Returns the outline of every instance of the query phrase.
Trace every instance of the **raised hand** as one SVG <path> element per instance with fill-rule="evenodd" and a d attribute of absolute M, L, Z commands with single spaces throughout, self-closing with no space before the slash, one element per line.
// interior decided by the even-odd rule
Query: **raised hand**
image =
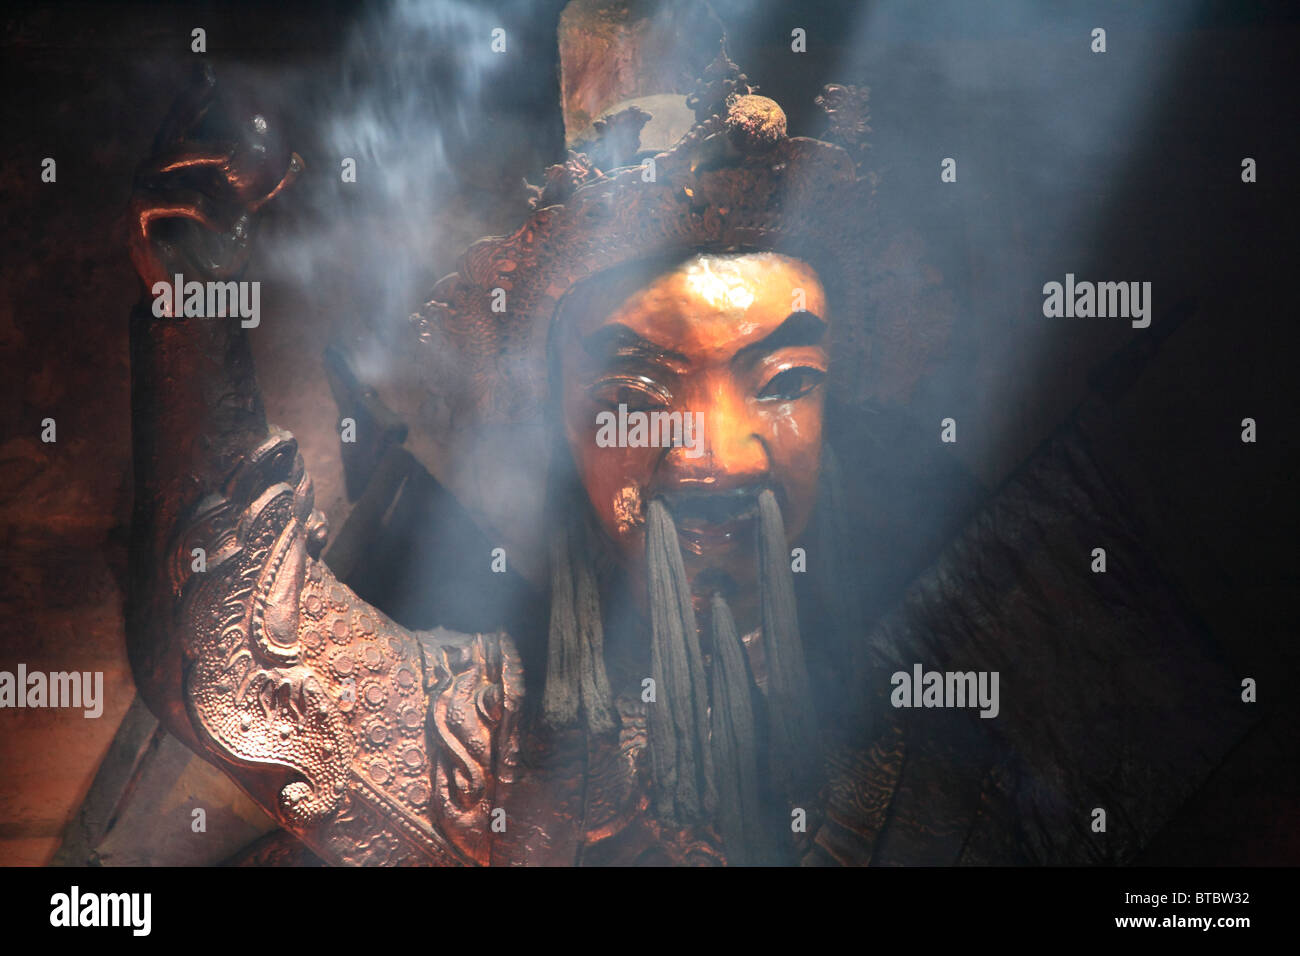
<path fill-rule="evenodd" d="M 130 206 L 130 256 L 147 290 L 159 281 L 170 281 L 176 272 L 201 281 L 234 279 L 247 263 L 258 210 L 291 184 L 304 167 L 301 156 L 289 150 L 275 122 L 256 107 L 251 96 L 237 89 L 219 89 L 212 69 L 205 64 L 198 68 L 194 81 L 175 101 L 156 138 L 151 156 L 138 169 Z"/>

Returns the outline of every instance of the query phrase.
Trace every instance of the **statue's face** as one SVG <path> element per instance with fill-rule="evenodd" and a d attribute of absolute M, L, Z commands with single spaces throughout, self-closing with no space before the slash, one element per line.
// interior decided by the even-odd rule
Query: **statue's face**
<path fill-rule="evenodd" d="M 828 321 L 825 290 L 815 270 L 801 261 L 769 252 L 732 256 L 697 256 L 622 299 L 574 316 L 562 362 L 562 401 L 567 442 L 594 512 L 628 568 L 644 568 L 645 505 L 661 497 L 677 525 L 687 572 L 698 598 L 720 585 L 743 605 L 754 592 L 758 492 L 771 487 L 781 507 L 788 539 L 793 542 L 807 525 L 813 507 L 821 450 Z M 679 413 L 684 427 L 687 416 L 699 429 L 679 433 L 685 444 L 673 447 L 636 447 L 635 412 L 648 416 L 647 441 L 657 443 L 663 434 L 651 413 Z M 626 408 L 627 438 L 619 445 L 620 404 Z"/>

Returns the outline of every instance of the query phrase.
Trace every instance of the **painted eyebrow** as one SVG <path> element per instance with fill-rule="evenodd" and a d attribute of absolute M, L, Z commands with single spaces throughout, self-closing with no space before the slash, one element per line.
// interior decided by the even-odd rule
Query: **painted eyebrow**
<path fill-rule="evenodd" d="M 818 345 L 822 340 L 828 328 L 827 322 L 812 312 L 802 311 L 793 313 L 785 319 L 777 329 L 759 341 L 746 346 L 739 350 L 732 359 L 733 363 L 751 363 L 761 355 L 783 348 Z"/>
<path fill-rule="evenodd" d="M 683 354 L 660 346 L 642 337 L 620 322 L 603 326 L 581 339 L 581 347 L 593 365 L 610 366 L 619 360 L 632 359 L 641 360 L 663 365 L 687 366 L 689 362 Z"/>

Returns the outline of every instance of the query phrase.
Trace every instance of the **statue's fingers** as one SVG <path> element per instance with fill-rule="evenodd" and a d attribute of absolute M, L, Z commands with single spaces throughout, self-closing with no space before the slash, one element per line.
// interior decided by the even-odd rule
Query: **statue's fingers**
<path fill-rule="evenodd" d="M 214 202 L 198 191 L 189 189 L 156 189 L 144 188 L 136 192 L 131 201 L 131 217 L 133 231 L 143 239 L 149 239 L 151 231 L 158 222 L 167 219 L 189 219 L 214 232 L 222 232 L 233 228 L 234 222 L 223 222 Z"/>
<path fill-rule="evenodd" d="M 177 272 L 217 279 L 228 277 L 242 269 L 249 256 L 250 217 L 246 211 L 236 207 L 228 210 L 219 206 L 203 194 L 191 189 L 138 189 L 130 204 L 130 253 L 137 270 L 148 286 Z M 157 227 L 164 221 L 192 221 L 204 228 L 184 241 L 159 235 Z"/>
<path fill-rule="evenodd" d="M 272 200 L 292 184 L 305 167 L 304 163 L 300 155 L 293 152 L 285 174 L 275 186 L 263 196 L 249 204 L 250 211 L 255 212 Z"/>
<path fill-rule="evenodd" d="M 169 149 L 145 161 L 137 170 L 137 182 L 145 187 L 165 188 L 167 178 L 181 172 L 199 170 L 211 170 L 220 173 L 229 163 L 234 150 L 234 146 L 224 147 L 182 147 Z"/>

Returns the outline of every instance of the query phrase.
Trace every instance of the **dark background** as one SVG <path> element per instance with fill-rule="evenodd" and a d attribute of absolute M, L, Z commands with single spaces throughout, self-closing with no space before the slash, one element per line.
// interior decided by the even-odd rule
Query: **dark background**
<path fill-rule="evenodd" d="M 813 96 L 827 81 L 871 86 L 873 159 L 883 204 L 924 236 L 926 261 L 941 273 L 959 308 L 950 348 L 900 412 L 915 428 L 900 442 L 937 442 L 940 418 L 956 417 L 960 440 L 939 450 L 991 494 L 1085 398 L 1111 358 L 1133 343 L 1145 348 L 1132 383 L 1110 396 L 1120 427 L 1103 453 L 1168 578 L 1241 675 L 1258 679 L 1261 722 L 1151 850 L 1158 862 L 1293 863 L 1300 860 L 1297 724 L 1295 436 L 1296 60 L 1300 8 L 1286 3 L 715 3 L 736 62 L 789 113 L 793 133 L 811 133 Z M 297 434 L 332 526 L 347 514 L 333 403 L 322 369 L 322 346 L 403 318 L 471 240 L 518 223 L 523 184 L 564 155 L 554 40 L 560 2 L 428 6 L 423 30 L 396 30 L 380 9 L 351 3 L 50 4 L 10 7 L 5 15 L 0 189 L 5 227 L 0 297 L 0 668 L 105 670 L 107 703 L 99 722 L 58 711 L 0 711 L 0 864 L 47 862 L 133 695 L 121 625 L 131 487 L 127 313 L 140 292 L 126 255 L 123 219 L 134 169 L 194 63 L 189 30 L 202 25 L 218 76 L 251 83 L 308 164 L 305 176 L 274 210 L 249 273 L 263 277 L 263 323 L 253 338 L 270 419 Z M 1153 326 L 1135 331 L 1125 319 L 1045 319 L 1040 288 L 1069 272 L 1081 279 L 1153 282 Z M 351 147 L 383 173 L 340 191 L 336 169 Z M 510 55 L 482 66 L 483 26 L 508 29 Z M 790 29 L 807 29 L 809 54 L 790 53 Z M 942 158 L 958 159 L 958 183 L 939 183 Z M 1090 30 L 1106 28 L 1108 52 L 1090 53 Z M 43 157 L 57 158 L 58 183 L 40 182 Z M 1258 421 L 1258 443 L 1240 442 L 1240 420 Z M 1258 161 L 1258 183 L 1241 183 L 1241 159 Z M 58 443 L 39 441 L 44 417 L 57 419 Z"/>

